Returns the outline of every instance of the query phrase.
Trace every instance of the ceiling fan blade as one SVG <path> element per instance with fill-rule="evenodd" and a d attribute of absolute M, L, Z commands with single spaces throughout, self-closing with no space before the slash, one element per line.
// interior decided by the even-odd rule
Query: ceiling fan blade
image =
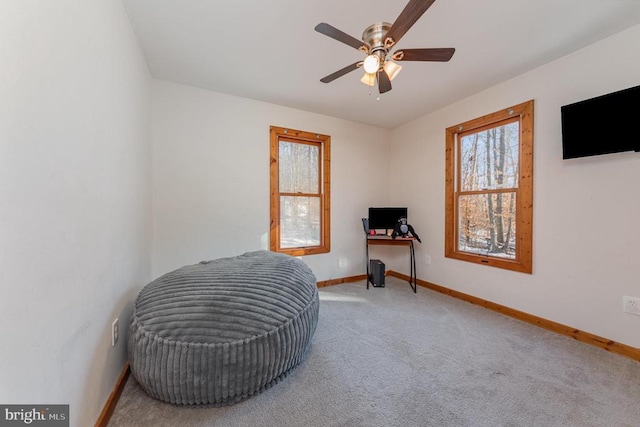
<path fill-rule="evenodd" d="M 384 70 L 380 70 L 378 73 L 378 83 L 379 93 L 381 94 L 390 91 L 392 88 L 390 80 L 387 74 Z"/>
<path fill-rule="evenodd" d="M 390 37 L 393 41 L 393 44 L 397 44 L 403 36 L 427 10 L 434 2 L 436 0 L 410 0 L 389 30 L 385 36 L 385 40 Z"/>
<path fill-rule="evenodd" d="M 421 49 L 405 49 L 397 51 L 392 55 L 392 59 L 398 61 L 434 61 L 445 62 L 449 61 L 455 52 L 455 48 L 423 48 Z"/>
<path fill-rule="evenodd" d="M 368 50 L 368 47 L 365 43 L 349 35 L 326 23 L 319 23 L 315 28 L 316 31 L 343 43 L 360 50 L 361 46 Z"/>
<path fill-rule="evenodd" d="M 362 61 L 357 61 L 359 62 L 354 63 L 343 68 L 321 79 L 320 81 L 324 83 L 328 83 L 350 72 L 355 70 L 361 66 L 362 65 Z"/>

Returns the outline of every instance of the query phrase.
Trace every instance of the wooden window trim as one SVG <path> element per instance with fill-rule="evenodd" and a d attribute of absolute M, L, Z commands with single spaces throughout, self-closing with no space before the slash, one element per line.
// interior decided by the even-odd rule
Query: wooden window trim
<path fill-rule="evenodd" d="M 531 274 L 532 268 L 533 210 L 533 120 L 534 101 L 531 100 L 451 127 L 446 129 L 445 231 L 445 257 Z M 456 187 L 456 178 L 458 159 L 456 146 L 461 134 L 493 127 L 500 123 L 514 117 L 519 117 L 520 129 L 518 185 L 516 189 L 516 224 L 517 236 L 516 255 L 514 260 L 457 251 L 458 231 L 458 215 L 457 202 L 459 194 Z M 482 190 L 482 194 L 502 192 L 506 189 Z M 469 195 L 474 192 L 464 192 Z M 509 192 L 515 191 L 510 187 Z"/>
<path fill-rule="evenodd" d="M 331 140 L 330 136 L 282 127 L 270 126 L 270 250 L 295 256 L 310 255 L 330 252 L 330 156 Z M 292 248 L 280 248 L 280 198 L 287 195 L 299 197 L 303 196 L 310 197 L 318 197 L 318 194 L 286 193 L 279 193 L 279 142 L 282 140 L 294 143 L 304 143 L 320 146 L 320 159 L 322 167 L 320 172 L 319 187 L 320 207 L 322 216 L 321 223 L 322 230 L 320 234 L 321 242 L 319 246 Z"/>

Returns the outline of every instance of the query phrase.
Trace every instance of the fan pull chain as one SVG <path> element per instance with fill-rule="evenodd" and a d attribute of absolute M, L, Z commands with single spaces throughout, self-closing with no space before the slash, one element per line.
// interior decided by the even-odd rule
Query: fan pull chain
<path fill-rule="evenodd" d="M 380 101 L 381 99 L 379 93 L 376 97 L 376 101 Z M 371 88 L 369 88 L 368 91 L 368 95 L 370 96 L 372 95 L 371 90 Z"/>

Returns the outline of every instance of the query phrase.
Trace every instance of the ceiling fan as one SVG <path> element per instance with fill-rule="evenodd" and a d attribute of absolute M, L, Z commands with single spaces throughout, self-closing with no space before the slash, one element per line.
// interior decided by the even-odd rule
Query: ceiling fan
<path fill-rule="evenodd" d="M 364 60 L 353 63 L 321 79 L 322 83 L 328 83 L 363 66 L 365 73 L 361 81 L 370 86 L 374 86 L 377 79 L 380 94 L 391 91 L 391 81 L 395 78 L 402 67 L 393 61 L 435 61 L 444 62 L 449 61 L 455 52 L 455 48 L 437 48 L 403 49 L 390 54 L 390 50 L 399 42 L 402 37 L 436 0 L 410 0 L 393 24 L 385 22 L 379 22 L 371 25 L 364 30 L 361 41 L 326 23 L 321 23 L 316 26 L 315 30 L 325 35 L 359 50 L 367 55 Z"/>

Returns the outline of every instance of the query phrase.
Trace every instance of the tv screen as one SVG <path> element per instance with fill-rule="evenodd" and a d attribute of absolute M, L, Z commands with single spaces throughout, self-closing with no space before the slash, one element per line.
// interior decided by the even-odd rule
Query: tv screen
<path fill-rule="evenodd" d="M 561 107 L 563 159 L 568 159 L 634 150 L 640 152 L 640 136 L 634 129 L 640 115 L 640 86 L 630 88 L 567 105 Z"/>
<path fill-rule="evenodd" d="M 369 207 L 369 229 L 393 229 L 401 217 L 407 218 L 408 208 L 404 207 Z"/>

